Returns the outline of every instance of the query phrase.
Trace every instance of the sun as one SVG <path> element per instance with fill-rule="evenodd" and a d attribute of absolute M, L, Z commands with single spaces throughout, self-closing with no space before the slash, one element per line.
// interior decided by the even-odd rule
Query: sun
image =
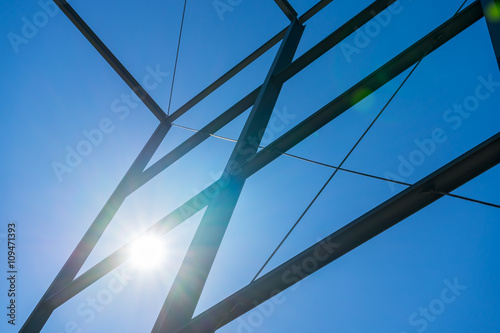
<path fill-rule="evenodd" d="M 160 237 L 152 235 L 146 235 L 133 242 L 129 250 L 129 257 L 131 262 L 133 266 L 139 269 L 148 270 L 157 268 L 161 265 L 164 260 L 165 256 L 165 244 Z"/>

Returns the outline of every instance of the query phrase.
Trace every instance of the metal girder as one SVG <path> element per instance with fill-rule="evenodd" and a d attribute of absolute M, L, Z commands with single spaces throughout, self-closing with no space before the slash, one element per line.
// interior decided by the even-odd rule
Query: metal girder
<path fill-rule="evenodd" d="M 166 114 L 146 91 L 137 81 L 98 37 L 84 21 L 65 0 L 54 0 L 55 3 L 95 48 L 115 71 L 125 82 L 150 110 L 154 114 L 158 120 L 162 121 L 166 118 Z"/>
<path fill-rule="evenodd" d="M 497 63 L 500 69 L 500 0 L 480 0 L 485 16 L 491 40 L 495 54 Z"/>
<path fill-rule="evenodd" d="M 197 316 L 191 322 L 175 333 L 200 333 L 213 332 L 216 328 L 226 324 L 310 275 L 406 218 L 442 197 L 438 192 L 448 193 L 496 165 L 500 162 L 500 132 L 486 141 L 472 149 L 407 189 L 315 244 L 234 294 Z M 297 274 L 296 267 L 303 267 L 306 262 L 311 262 L 315 265 L 308 264 L 306 269 L 302 269 Z"/>
<path fill-rule="evenodd" d="M 295 60 L 293 63 L 278 74 L 278 78 L 286 81 L 316 60 L 332 48 L 337 45 L 350 35 L 383 11 L 393 4 L 397 0 L 381 0 L 373 2 L 341 26 Z"/>
<path fill-rule="evenodd" d="M 218 88 L 263 54 L 285 37 L 286 28 L 284 28 L 255 51 L 240 62 L 199 93 L 170 115 L 168 118 L 170 122 L 174 121 Z M 331 0 L 321 0 L 320 2 L 312 7 L 299 18 L 299 22 L 303 24 L 321 10 L 327 5 L 333 1 Z"/>
<path fill-rule="evenodd" d="M 299 18 L 299 22 L 303 24 L 321 10 L 333 1 L 334 0 L 321 0 L 302 15 Z"/>
<path fill-rule="evenodd" d="M 121 252 L 122 248 L 76 279 L 74 279 L 92 249 L 114 214 L 129 193 L 142 185 L 177 159 L 165 156 L 162 165 L 156 163 L 146 170 L 142 171 L 170 127 L 170 122 L 177 118 L 215 89 L 221 85 L 255 59 L 252 54 L 222 77 L 196 96 L 164 121 L 157 129 L 87 232 L 83 238 L 91 241 L 87 243 L 81 241 L 58 275 L 19 332 L 31 332 L 40 330 L 55 308 L 120 264 L 124 259 Z M 341 109 L 346 105 L 346 99 L 355 87 L 366 87 L 376 89 L 387 82 L 373 77 L 375 73 L 396 76 L 395 72 L 400 70 L 402 63 L 407 63 L 422 51 L 418 46 L 422 40 L 406 51 L 414 48 L 411 54 L 399 54 L 399 61 L 393 60 L 390 66 L 382 68 L 315 113 L 312 123 L 320 127 L 342 113 Z M 350 29 L 354 31 L 372 17 L 368 8 L 351 20 L 275 76 L 277 81 L 283 82 L 290 78 L 344 38 L 346 32 Z M 301 123 L 258 154 L 251 161 L 244 164 L 240 176 L 244 179 L 272 161 L 279 155 L 312 133 L 307 131 L 305 124 Z M 83 21 L 65 1 L 54 0 L 58 5 L 115 70 L 138 95 L 149 96 L 141 93 L 144 89 L 138 85 L 133 85 L 135 80 Z M 220 180 L 211 185 L 153 226 L 147 231 L 164 233 L 207 205 L 208 201 L 201 204 L 195 201 L 211 197 L 207 194 L 221 184 Z M 223 126 L 247 108 L 241 109 L 246 105 L 253 103 L 260 92 L 260 86 L 207 126 L 205 130 L 189 139 L 181 150 L 184 154 L 205 139 L 218 128 Z M 454 27 L 451 23 L 441 31 L 441 35 L 435 34 L 439 41 L 434 41 L 431 51 L 436 48 L 482 16 L 478 0 L 455 18 L 454 22 L 459 28 Z M 332 1 L 321 1 L 298 19 L 302 23 Z M 378 7 L 380 11 L 395 1 L 383 2 L 377 0 L 369 6 Z M 284 37 L 279 34 L 269 41 L 269 48 Z M 155 102 L 151 98 L 148 107 L 155 110 Z M 161 119 L 160 109 L 156 109 L 156 118 Z M 352 25 L 354 19 L 359 20 L 360 24 Z M 334 112 L 333 118 L 325 113 Z M 256 52 L 262 54 L 265 48 Z"/>
<path fill-rule="evenodd" d="M 87 231 L 57 275 L 35 308 L 19 331 L 25 333 L 37 332 L 42 329 L 55 307 L 46 300 L 72 282 L 119 208 L 128 194 L 123 192 L 123 184 L 128 183 L 128 179 L 134 177 L 143 170 L 157 149 L 171 127 L 169 123 L 160 123 L 123 178 L 95 219 Z"/>
<path fill-rule="evenodd" d="M 283 82 L 275 79 L 275 75 L 291 63 L 303 32 L 304 27 L 295 19 L 290 25 L 267 76 L 260 90 L 254 105 L 231 155 L 222 176 L 227 177 L 228 182 L 210 202 L 197 230 L 181 266 L 155 323 L 152 332 L 175 331 L 191 320 L 226 230 L 246 180 L 234 174 L 235 167 L 244 163 L 257 152 L 263 133 L 267 126 L 282 87 Z"/>
<path fill-rule="evenodd" d="M 58 291 L 47 298 L 46 302 L 55 308 L 59 306 L 110 272 L 129 259 L 128 256 L 128 250 L 135 240 L 150 234 L 159 236 L 164 235 L 208 205 L 215 190 L 225 187 L 227 183 L 225 180 L 218 180 L 204 190 L 193 197 L 133 239 L 105 258 Z"/>
<path fill-rule="evenodd" d="M 249 94 L 188 139 L 141 173 L 136 173 L 134 177 L 125 176 L 119 187 L 123 196 L 130 194 L 183 156 L 210 136 L 254 104 L 261 87 L 261 85 Z M 276 80 L 285 82 L 316 59 L 341 41 L 348 35 L 370 20 L 370 18 L 379 13 L 394 1 L 383 1 L 377 0 L 370 5 L 311 49 L 288 66 L 277 75 Z M 130 243 L 128 243 L 107 257 L 74 280 L 68 283 L 46 299 L 50 306 L 56 308 L 123 263 L 127 259 L 125 254 Z M 162 234 L 167 232 L 206 206 L 206 199 L 213 190 L 221 186 L 219 180 L 198 194 L 148 229 L 145 233 L 155 233 Z M 331 1 L 322 1 L 303 15 L 309 18 Z M 200 206 L 199 202 L 204 202 Z M 110 198 L 109 202 L 114 201 Z"/>
<path fill-rule="evenodd" d="M 117 73 L 137 95 L 160 121 L 166 118 L 168 122 L 173 122 L 198 103 L 234 76 L 280 41 L 285 36 L 286 28 L 279 32 L 260 47 L 228 71 L 170 115 L 167 117 L 165 113 L 156 103 L 139 83 L 135 79 L 83 20 L 65 0 L 53 0 L 65 14 L 112 67 Z M 299 18 L 299 23 L 304 23 L 316 14 L 333 0 L 322 0 L 311 8 Z"/>
<path fill-rule="evenodd" d="M 396 0 L 376 0 L 359 13 L 329 35 L 277 74 L 276 79 L 283 82 L 287 81 L 325 53 L 372 19 L 374 17 L 391 5 Z M 246 110 L 255 100 L 262 86 L 261 85 L 221 115 L 172 151 L 160 159 L 142 173 L 131 186 L 131 191 L 140 187 L 153 178 L 190 150 L 228 123 Z M 175 113 L 168 118 L 169 120 Z M 306 12 L 303 16 L 308 15 Z"/>
<path fill-rule="evenodd" d="M 247 177 L 260 169 L 262 165 L 266 165 L 297 144 L 335 118 L 353 106 L 358 102 L 359 91 L 369 91 L 370 93 L 375 91 L 417 62 L 425 56 L 429 54 L 461 32 L 481 18 L 483 14 L 479 1 L 476 1 L 447 21 L 394 58 L 369 75 L 287 132 L 270 144 L 243 166 L 243 174 Z"/>
<path fill-rule="evenodd" d="M 185 154 L 200 142 L 209 137 L 209 134 L 214 132 L 242 112 L 253 103 L 260 89 L 260 86 L 231 108 L 187 140 L 135 178 L 137 180 L 123 186 L 127 188 L 126 193 L 132 192 Z M 128 245 L 125 245 L 66 286 L 50 299 L 58 306 L 118 266 L 125 261 L 124 254 Z M 211 197 L 211 193 L 224 186 L 220 180 L 215 182 L 189 200 L 150 228 L 145 232 L 153 232 L 161 234 L 167 232 L 207 205 L 206 197 Z M 252 159 L 252 163 L 247 163 L 242 166 L 242 174 L 251 175 L 270 163 L 275 158 L 267 158 L 259 160 Z M 287 79 L 288 75 L 293 75 L 293 72 L 298 71 L 307 65 L 310 61 L 304 61 L 301 66 L 293 65 L 301 61 L 300 57 L 278 75 L 277 79 Z M 401 55 L 390 61 L 393 65 L 388 68 L 384 65 L 370 76 L 385 77 L 384 85 L 393 78 L 382 75 L 385 71 L 394 72 L 393 66 L 400 66 L 396 61 Z M 415 62 L 419 60 L 418 54 L 422 54 L 421 47 L 417 46 L 422 40 L 403 53 L 410 51 L 409 55 Z M 470 14 L 470 24 L 474 23 L 477 13 L 472 6 L 463 11 Z M 268 154 L 272 153 L 279 155 L 281 151 L 273 147 L 274 142 L 261 152 L 268 150 Z M 447 22 L 429 35 L 439 35 L 438 31 L 445 30 L 453 22 Z M 361 81 L 349 91 L 355 91 L 354 87 L 362 89 L 366 83 L 366 79 Z M 324 40 L 339 42 L 329 37 L 336 34 L 342 35 L 342 27 Z M 283 143 L 279 145 L 283 152 L 292 147 Z M 368 12 L 373 7 L 369 7 L 363 12 Z M 333 106 L 336 99 L 327 105 Z M 287 69 L 291 67 L 297 68 L 292 71 Z M 306 51 L 305 59 L 310 59 Z M 323 108 L 315 113 L 322 112 Z M 347 25 L 352 25 L 348 21 Z M 315 53 L 315 57 L 320 56 Z M 319 48 L 324 51 L 323 47 Z"/>
<path fill-rule="evenodd" d="M 290 21 L 294 21 L 297 17 L 297 13 L 287 0 L 275 0 L 275 2 L 280 8 Z"/>

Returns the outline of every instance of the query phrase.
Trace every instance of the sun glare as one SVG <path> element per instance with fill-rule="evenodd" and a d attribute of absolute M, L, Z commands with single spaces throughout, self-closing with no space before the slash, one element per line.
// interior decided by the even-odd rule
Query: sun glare
<path fill-rule="evenodd" d="M 137 240 L 131 245 L 129 254 L 131 262 L 135 267 L 146 270 L 154 269 L 160 266 L 164 259 L 165 255 L 165 244 L 160 237 L 149 235 L 141 238 Z"/>

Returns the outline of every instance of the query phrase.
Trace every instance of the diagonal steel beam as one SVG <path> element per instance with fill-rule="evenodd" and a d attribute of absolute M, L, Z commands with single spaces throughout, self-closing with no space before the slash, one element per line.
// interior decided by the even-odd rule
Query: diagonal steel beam
<path fill-rule="evenodd" d="M 365 24 L 392 4 L 396 0 L 376 0 L 355 16 L 321 41 L 280 72 L 276 77 L 277 81 L 285 82 L 291 78 L 336 45 Z M 141 175 L 136 179 L 135 183 L 130 185 L 132 191 L 140 187 L 153 178 L 190 150 L 228 123 L 242 113 L 253 104 L 262 86 L 260 86 L 254 90 L 202 129 L 196 134 L 191 137 L 185 142 L 153 164 Z M 167 120 L 168 121 L 174 118 L 172 114 Z"/>
<path fill-rule="evenodd" d="M 294 21 L 297 17 L 297 13 L 287 0 L 275 0 L 275 2 L 280 8 L 290 21 Z"/>
<path fill-rule="evenodd" d="M 166 118 L 166 114 L 146 91 L 137 81 L 132 75 L 121 63 L 84 21 L 65 0 L 53 0 L 56 4 L 78 29 L 95 48 L 115 71 L 125 82 L 132 90 L 143 102 L 156 117 L 158 120 L 162 121 Z"/>
<path fill-rule="evenodd" d="M 144 184 L 187 153 L 210 136 L 254 104 L 261 88 L 261 85 L 202 129 L 151 166 L 142 173 L 131 177 L 124 177 L 129 181 L 120 183 L 120 187 L 124 195 L 128 195 Z M 357 29 L 383 10 L 394 1 L 383 1 L 377 0 L 362 11 L 280 72 L 275 79 L 283 83 L 341 41 L 353 31 Z M 67 284 L 45 301 L 52 306 L 57 307 L 123 263 L 126 259 L 124 254 L 128 245 L 125 245 L 103 260 L 76 279 Z M 194 213 L 202 209 L 206 205 L 195 205 L 195 202 L 206 202 L 205 198 L 222 186 L 218 180 L 201 192 L 150 228 L 147 232 L 157 232 L 161 234 L 166 232 L 185 220 L 187 211 Z M 329 1 L 322 1 L 305 14 L 307 19 L 329 3 Z"/>
<path fill-rule="evenodd" d="M 20 332 L 26 333 L 37 332 L 42 329 L 48 319 L 55 308 L 45 301 L 70 283 L 71 283 L 81 268 L 128 194 L 123 189 L 123 185 L 129 182 L 129 179 L 137 176 L 145 167 L 157 149 L 172 125 L 164 122 L 160 123 L 123 178 L 87 231 L 57 275 L 45 293 L 20 330 Z"/>
<path fill-rule="evenodd" d="M 164 120 L 166 116 L 164 112 L 128 71 L 98 37 L 84 21 L 65 0 L 53 0 L 65 14 L 112 67 L 117 73 L 137 95 L 160 121 Z M 286 27 L 270 39 L 255 51 L 248 56 L 187 102 L 168 117 L 168 121 L 173 122 L 198 103 L 218 88 L 275 45 L 285 37 Z M 299 18 L 300 23 L 304 23 L 316 14 L 333 0 L 322 0 L 310 9 Z"/>
<path fill-rule="evenodd" d="M 211 84 L 174 112 L 168 117 L 169 121 L 173 122 L 206 97 L 242 70 L 256 59 L 266 52 L 275 45 L 282 40 L 285 35 L 287 28 L 285 28 L 271 38 L 255 51 L 248 56 L 224 74 Z M 321 0 L 299 18 L 299 22 L 303 24 L 315 15 L 330 3 L 333 1 L 331 0 Z"/>
<path fill-rule="evenodd" d="M 498 65 L 500 69 L 500 0 L 480 0 L 485 16 L 491 40 L 495 54 Z"/>
<path fill-rule="evenodd" d="M 424 50 L 429 38 L 439 36 L 442 31 L 448 30 L 451 26 L 455 24 L 454 21 L 448 21 L 415 44 L 411 47 L 377 70 L 370 76 L 361 81 L 348 91 L 354 92 L 358 89 L 363 89 L 371 85 L 373 77 L 384 78 L 382 84 L 387 83 L 397 75 L 397 73 L 404 70 L 399 63 L 408 57 L 414 61 L 409 64 L 405 61 L 403 65 L 409 67 L 419 60 L 421 54 L 426 54 Z M 250 176 L 274 160 L 275 153 L 278 155 L 294 146 L 294 141 L 284 141 L 279 144 L 281 148 L 272 148 L 274 143 L 265 148 L 262 152 L 268 151 L 264 157 L 257 154 L 257 158 L 243 165 L 241 169 L 241 176 L 246 177 Z M 180 210 L 190 211 L 193 209 L 199 210 L 205 205 L 194 208 L 193 203 L 197 201 L 204 201 L 208 197 L 213 197 L 210 194 L 225 186 L 220 180 L 209 186 L 186 203 L 173 212 L 174 216 Z M 477 4 L 464 10 L 463 14 L 469 18 L 460 24 L 461 29 L 455 30 L 445 38 L 448 40 L 481 17 L 481 12 L 477 10 Z M 109 260 L 109 266 L 105 265 L 94 266 L 86 277 L 91 277 L 96 280 L 122 263 L 113 262 Z M 178 151 L 174 150 L 171 155 L 168 154 L 164 157 L 169 159 L 168 163 L 173 163 L 175 156 L 182 155 L 186 152 L 184 149 Z M 337 104 L 343 100 L 338 98 L 329 103 L 330 112 L 343 104 Z M 206 127 L 201 133 L 197 140 L 201 140 L 209 136 L 210 129 Z M 144 183 L 148 180 L 140 179 L 154 166 L 152 166 L 137 178 L 139 178 L 138 183 Z M 152 226 L 160 229 L 165 221 L 161 221 Z M 246 97 L 247 99 L 258 92 L 257 89 Z M 326 112 L 324 107 L 315 113 L 315 116 L 321 112 Z M 276 78 L 280 77 L 288 70 L 284 69 Z M 342 113 L 336 112 L 332 115 L 333 119 Z M 83 286 L 88 286 L 91 280 L 87 280 L 87 284 L 79 282 Z M 343 99 L 348 99 L 356 103 L 360 101 L 344 97 Z M 162 168 L 158 167 L 154 172 L 161 172 Z M 328 120 L 320 125 L 322 126 L 327 125 Z M 150 174 L 147 178 L 152 178 L 155 176 Z M 385 73 L 393 73 L 390 77 Z M 443 36 L 440 41 L 444 44 Z M 346 96 L 353 96 L 349 92 Z M 166 219 L 170 221 L 170 214 Z M 215 126 L 213 123 L 206 126 Z M 118 251 L 124 251 L 123 247 Z M 227 115 L 225 112 L 221 117 Z M 138 186 L 136 182 L 134 188 Z M 73 290 L 73 295 L 77 293 Z M 74 288 L 74 285 L 68 287 Z"/>
<path fill-rule="evenodd" d="M 192 317 L 228 225 L 246 179 L 234 175 L 234 170 L 256 153 L 264 132 L 267 126 L 282 87 L 283 83 L 275 79 L 275 75 L 291 63 L 303 32 L 304 27 L 295 19 L 290 25 L 276 56 L 243 129 L 226 166 L 222 177 L 227 177 L 228 183 L 209 204 L 166 299 L 158 316 L 152 332 L 175 331 L 190 321 Z"/>
<path fill-rule="evenodd" d="M 25 326 L 30 322 L 33 324 L 32 322 L 35 320 L 44 320 L 41 326 L 40 327 L 44 324 L 50 314 L 53 310 L 53 308 L 49 306 L 44 306 L 46 307 L 40 308 L 37 304 L 37 307 L 32 314 L 21 330 L 23 332 L 31 332 L 31 329 L 37 325 L 33 326 L 31 326 L 27 331 Z M 272 160 L 273 159 L 263 159 L 264 163 L 252 164 L 248 164 L 244 166 L 244 173 L 242 176 L 246 173 L 247 174 L 252 174 L 261 168 Z M 217 183 L 214 183 L 206 189 L 199 194 L 201 197 L 205 196 L 207 195 L 202 193 L 206 191 L 212 190 L 217 187 Z M 472 7 L 478 3 L 476 2 L 475 4 L 468 7 L 464 12 L 468 11 L 469 15 L 469 16 L 473 16 L 474 14 L 478 14 L 478 13 L 474 11 Z M 61 289 L 59 287 L 63 287 L 65 281 L 60 280 L 60 284 L 59 286 L 58 284 L 58 288 L 51 288 L 55 285 L 54 284 L 48 289 L 55 292 L 56 292 Z M 41 302 L 53 294 L 52 294 L 48 292 L 44 295 L 44 297 Z M 118 186 L 121 187 L 122 196 L 128 194 L 128 193 L 125 194 L 125 187 Z M 105 205 L 108 206 L 113 206 L 112 202 L 108 201 L 109 202 Z M 37 316 L 39 317 L 34 319 L 33 315 L 38 311 Z M 324 4 L 327 2 L 323 2 L 319 4 L 316 6 Z M 180 209 L 185 208 L 183 204 L 180 208 Z M 480 16 L 482 15 L 482 11 L 479 15 Z M 121 184 L 122 186 L 123 184 L 123 180 Z M 154 226 L 159 226 L 159 224 L 158 224 Z M 286 148 L 286 145 L 283 146 Z M 304 14 L 305 15 L 308 13 Z"/>
<path fill-rule="evenodd" d="M 448 193 L 500 163 L 500 132 L 489 139 L 472 149 L 407 189 L 310 247 L 252 283 L 199 315 L 176 333 L 194 333 L 211 332 L 218 327 L 226 324 L 310 275 L 408 217 L 444 196 L 436 192 Z"/>
<path fill-rule="evenodd" d="M 222 179 L 215 182 L 210 186 L 193 197 L 147 229 L 132 240 L 118 249 L 72 281 L 46 299 L 45 303 L 49 304 L 51 307 L 56 308 L 110 272 L 129 259 L 128 251 L 134 241 L 147 235 L 154 235 L 159 236 L 164 235 L 208 205 L 213 192 L 218 188 L 222 188 L 226 186 L 226 182 Z"/>
<path fill-rule="evenodd" d="M 369 91 L 370 93 L 375 91 L 410 67 L 422 58 L 435 50 L 481 18 L 483 14 L 479 0 L 475 2 L 447 21 L 407 49 L 362 80 L 287 132 L 267 146 L 245 164 L 243 174 L 247 177 L 260 169 L 262 165 L 266 165 L 334 119 L 352 107 L 359 98 L 359 91 Z"/>

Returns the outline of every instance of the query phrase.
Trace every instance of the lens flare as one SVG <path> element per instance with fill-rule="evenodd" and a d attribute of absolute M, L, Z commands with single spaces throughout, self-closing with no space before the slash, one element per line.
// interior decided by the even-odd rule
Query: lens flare
<path fill-rule="evenodd" d="M 500 22 L 500 5 L 493 1 L 488 6 L 485 11 L 485 15 L 487 20 L 491 22 L 496 22 L 494 23 Z"/>
<path fill-rule="evenodd" d="M 164 260 L 165 256 L 165 245 L 161 238 L 153 235 L 147 235 L 135 241 L 131 246 L 129 252 L 130 259 L 133 266 L 140 269 L 147 270 L 153 269 L 159 267 Z"/>

